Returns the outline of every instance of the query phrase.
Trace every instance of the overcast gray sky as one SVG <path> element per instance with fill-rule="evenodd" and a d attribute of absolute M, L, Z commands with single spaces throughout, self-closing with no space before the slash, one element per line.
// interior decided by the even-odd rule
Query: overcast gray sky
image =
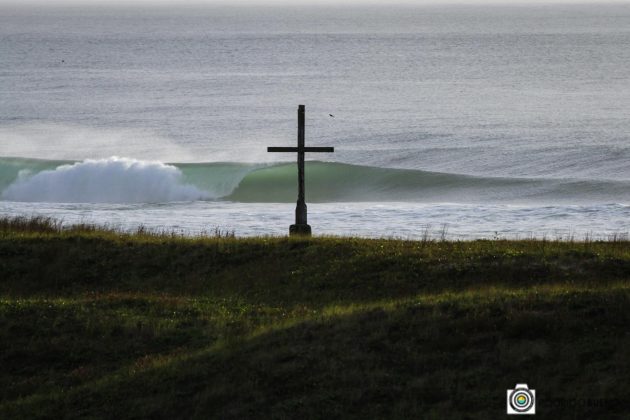
<path fill-rule="evenodd" d="M 505 5 L 514 4 L 572 4 L 589 3 L 593 4 L 612 3 L 626 3 L 630 4 L 630 0 L 116 0 L 112 1 L 104 0 L 0 0 L 0 4 L 24 5 L 29 4 L 44 4 L 48 5 L 57 4 L 90 5 L 99 5 L 103 6 L 115 4 L 120 5 L 131 5 L 135 4 L 142 5 L 156 4 L 165 5 L 199 4 L 246 5 L 282 4 L 301 5 L 312 5 L 323 4 L 346 5 L 363 4 L 380 5 L 403 4 L 413 5 L 436 4 L 501 4 Z"/>

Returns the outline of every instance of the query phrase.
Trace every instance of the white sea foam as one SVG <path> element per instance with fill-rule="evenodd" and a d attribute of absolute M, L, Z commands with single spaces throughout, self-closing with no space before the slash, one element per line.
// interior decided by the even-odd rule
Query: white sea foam
<path fill-rule="evenodd" d="M 127 158 L 111 157 L 106 159 L 88 160 L 72 164 L 62 165 L 52 170 L 47 170 L 34 174 L 25 171 L 21 172 L 17 180 L 1 193 L 4 200 L 34 202 L 101 203 L 150 203 L 199 200 L 209 198 L 209 194 L 194 186 L 182 182 L 182 173 L 177 167 L 154 161 L 143 161 Z"/>

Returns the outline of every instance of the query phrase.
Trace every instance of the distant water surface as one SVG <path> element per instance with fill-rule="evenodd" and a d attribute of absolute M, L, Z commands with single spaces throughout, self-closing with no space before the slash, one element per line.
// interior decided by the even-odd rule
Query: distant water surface
<path fill-rule="evenodd" d="M 296 178 L 287 154 L 266 154 L 266 145 L 294 145 L 297 104 L 307 105 L 307 143 L 335 146 L 335 154 L 312 156 L 307 194 L 313 216 L 330 233 L 417 237 L 425 226 L 448 223 L 450 234 L 467 238 L 506 235 L 629 231 L 630 179 L 630 5 L 582 5 L 578 6 L 461 7 L 193 8 L 0 8 L 0 208 L 3 214 L 51 214 L 71 221 L 79 217 L 102 223 L 162 225 L 197 231 L 205 224 L 233 229 L 239 234 L 284 232 L 292 214 Z M 103 207 L 123 203 L 120 212 L 103 211 Z M 289 220 L 268 218 L 270 209 L 286 216 Z M 170 203 L 190 202 L 187 213 Z"/>

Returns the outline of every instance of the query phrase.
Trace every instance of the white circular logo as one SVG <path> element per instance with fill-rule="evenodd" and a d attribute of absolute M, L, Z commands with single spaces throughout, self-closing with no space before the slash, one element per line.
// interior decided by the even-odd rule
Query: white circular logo
<path fill-rule="evenodd" d="M 527 389 L 519 388 L 521 389 L 515 389 L 510 396 L 509 401 L 510 405 L 515 411 L 520 412 L 525 412 L 531 409 L 534 403 L 534 397 L 531 392 Z"/>

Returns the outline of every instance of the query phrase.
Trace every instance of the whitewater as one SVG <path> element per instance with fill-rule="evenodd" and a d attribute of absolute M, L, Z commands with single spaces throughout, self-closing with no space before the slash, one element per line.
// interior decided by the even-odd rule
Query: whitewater
<path fill-rule="evenodd" d="M 5 215 L 45 215 L 71 223 L 98 223 L 121 229 L 148 228 L 192 234 L 220 229 L 242 236 L 287 234 L 298 190 L 294 158 L 266 153 L 266 146 L 295 145 L 297 104 L 307 104 L 307 145 L 336 147 L 326 161 L 309 160 L 306 167 L 306 190 L 310 222 L 316 234 L 406 238 L 447 237 L 459 239 L 530 237 L 569 238 L 624 236 L 630 229 L 630 119 L 626 117 L 630 93 L 630 5 L 506 6 L 357 8 L 275 7 L 153 8 L 0 8 L 0 214 Z"/>

